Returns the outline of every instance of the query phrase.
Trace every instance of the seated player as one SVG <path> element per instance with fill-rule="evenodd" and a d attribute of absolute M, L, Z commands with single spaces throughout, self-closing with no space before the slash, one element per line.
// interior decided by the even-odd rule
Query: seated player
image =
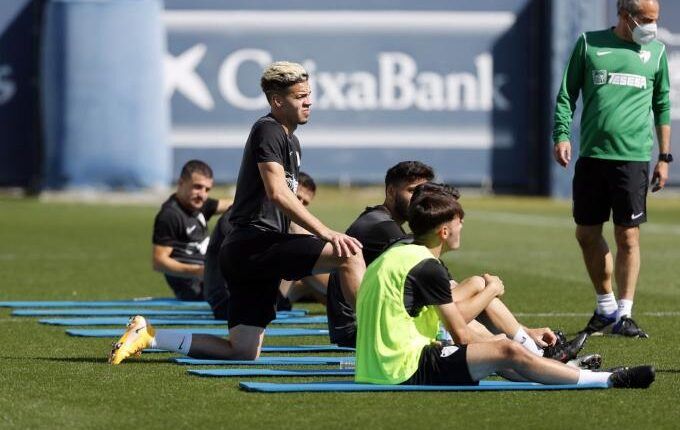
<path fill-rule="evenodd" d="M 439 259 L 442 254 L 459 248 L 464 212 L 459 202 L 450 193 L 439 190 L 423 191 L 416 189 L 408 211 L 408 223 L 415 237 L 412 244 L 396 244 L 383 253 L 368 267 L 358 292 L 356 308 L 358 327 L 356 354 L 356 381 L 362 383 L 426 385 L 475 385 L 482 379 L 494 373 L 515 381 L 529 381 L 547 384 L 575 384 L 604 383 L 617 388 L 647 388 L 655 379 L 655 369 L 651 366 L 626 367 L 613 372 L 600 372 L 573 368 L 557 361 L 543 358 L 531 353 L 518 343 L 505 338 L 478 337 L 468 326 L 463 315 L 452 297 L 449 272 Z M 441 320 L 453 337 L 456 345 L 446 346 L 434 341 Z M 498 279 L 491 279 L 489 283 L 497 283 Z"/>
<path fill-rule="evenodd" d="M 228 320 L 229 289 L 220 270 L 219 259 L 219 251 L 224 240 L 232 230 L 232 226 L 229 222 L 230 210 L 228 210 L 218 220 L 211 234 L 205 258 L 205 267 L 203 283 L 205 301 L 209 303 L 213 312 L 215 319 L 222 320 Z M 304 172 L 299 172 L 298 183 L 296 194 L 299 200 L 306 208 L 316 195 L 316 185 L 313 179 Z M 281 288 L 285 288 L 285 293 L 280 297 L 279 302 L 284 302 L 292 287 L 290 282 L 283 280 Z M 291 223 L 291 232 L 298 233 L 295 229 L 295 225 Z M 290 310 L 290 302 L 287 306 Z"/>
<path fill-rule="evenodd" d="M 208 232 L 208 220 L 216 213 L 223 213 L 231 206 L 231 201 L 211 199 L 208 195 L 213 185 L 213 172 L 209 165 L 199 160 L 190 160 L 182 168 L 176 191 L 163 204 L 154 221 L 152 265 L 155 270 L 163 273 L 168 284 L 178 299 L 195 301 L 203 299 L 203 287 L 204 261 L 209 239 Z"/>
<path fill-rule="evenodd" d="M 544 328 L 529 329 L 520 324 L 499 298 L 503 294 L 504 288 L 498 288 L 499 280 L 495 277 L 474 276 L 458 283 L 452 282 L 455 287 L 454 299 L 463 312 L 472 329 L 482 335 L 492 336 L 501 333 L 521 343 L 535 354 L 566 361 L 574 359 L 584 344 L 586 336 L 580 336 L 570 342 L 556 336 L 550 329 Z M 347 230 L 347 234 L 359 240 L 363 246 L 363 255 L 367 266 L 373 261 L 391 244 L 408 236 L 401 226 L 406 221 L 408 207 L 413 191 L 416 187 L 433 179 L 434 171 L 430 166 L 418 161 L 403 161 L 390 168 L 385 176 L 385 198 L 383 204 L 367 208 Z M 356 343 L 356 321 L 353 309 L 343 295 L 336 276 L 331 274 L 328 286 L 327 310 L 329 331 L 331 342 L 344 346 L 354 347 Z M 599 355 L 592 355 L 573 363 L 597 367 L 602 359 Z M 456 199 L 459 195 L 457 190 L 445 187 Z M 484 322 L 484 326 L 476 321 L 478 317 Z M 441 187 L 429 183 L 426 187 Z M 491 328 L 492 334 L 486 327 Z"/>

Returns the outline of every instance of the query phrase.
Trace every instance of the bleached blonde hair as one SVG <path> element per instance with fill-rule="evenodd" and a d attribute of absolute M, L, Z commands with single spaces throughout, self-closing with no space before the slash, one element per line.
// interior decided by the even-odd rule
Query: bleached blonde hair
<path fill-rule="evenodd" d="M 282 93 L 289 87 L 298 83 L 307 81 L 309 76 L 303 66 L 297 63 L 282 61 L 277 61 L 266 66 L 262 74 L 261 81 L 261 87 L 269 101 L 272 93 Z"/>

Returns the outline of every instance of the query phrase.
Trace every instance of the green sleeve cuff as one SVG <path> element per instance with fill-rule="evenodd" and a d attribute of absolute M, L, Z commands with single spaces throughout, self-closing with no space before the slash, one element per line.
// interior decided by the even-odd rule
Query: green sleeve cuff
<path fill-rule="evenodd" d="M 670 114 L 670 110 L 666 110 L 659 113 L 655 113 L 654 117 L 655 119 L 655 124 L 656 126 L 665 125 L 669 125 L 671 122 Z"/>
<path fill-rule="evenodd" d="M 553 135 L 553 142 L 555 145 L 561 142 L 566 141 L 570 141 L 571 136 L 569 134 L 565 133 L 560 133 L 562 134 Z"/>

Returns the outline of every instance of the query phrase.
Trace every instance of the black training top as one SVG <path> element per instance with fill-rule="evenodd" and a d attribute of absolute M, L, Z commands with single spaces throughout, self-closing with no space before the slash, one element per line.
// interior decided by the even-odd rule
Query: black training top
<path fill-rule="evenodd" d="M 209 240 L 208 233 L 208 221 L 216 212 L 218 205 L 218 200 L 210 198 L 207 199 L 200 211 L 191 212 L 182 207 L 174 193 L 164 202 L 155 218 L 152 241 L 154 245 L 169 246 L 173 248 L 171 258 L 184 263 L 195 264 L 203 264 Z"/>
<path fill-rule="evenodd" d="M 432 258 L 423 260 L 411 269 L 406 278 L 404 287 L 403 300 L 405 308 L 410 316 L 415 317 L 419 314 L 423 307 L 430 305 L 441 305 L 453 302 L 450 286 L 451 277 L 448 270 L 440 260 Z"/>
<path fill-rule="evenodd" d="M 229 218 L 231 214 L 231 208 L 220 216 L 210 236 L 210 241 L 208 247 L 207 253 L 211 255 L 217 256 L 224 240 L 229 234 L 233 229 L 233 227 L 229 221 Z"/>
<path fill-rule="evenodd" d="M 258 163 L 267 162 L 276 162 L 282 165 L 285 171 L 287 185 L 294 194 L 297 190 L 301 153 L 299 141 L 295 135 L 288 136 L 281 124 L 270 115 L 259 118 L 253 126 L 245 146 L 236 187 L 236 193 L 229 221 L 236 229 L 249 226 L 264 230 L 282 232 L 287 233 L 291 221 L 267 196 L 263 181 L 258 168 Z"/>
<path fill-rule="evenodd" d="M 382 205 L 371 207 L 367 207 L 362 213 L 350 226 L 346 231 L 346 234 L 359 240 L 363 246 L 362 253 L 367 266 L 375 260 L 389 245 L 406 236 L 405 232 L 399 224 L 393 220 L 389 211 L 386 207 Z"/>
<path fill-rule="evenodd" d="M 393 220 L 389 211 L 385 206 L 380 205 L 372 207 L 367 207 L 345 232 L 360 241 L 363 246 L 362 253 L 367 266 L 372 262 L 389 246 L 395 242 L 407 236 L 405 232 L 397 222 Z M 356 328 L 356 322 L 354 312 L 351 306 L 347 303 L 341 290 L 339 276 L 336 271 L 330 274 L 327 290 L 327 311 L 331 342 L 345 344 L 347 336 L 354 336 Z M 353 340 L 348 345 L 353 344 Z"/>

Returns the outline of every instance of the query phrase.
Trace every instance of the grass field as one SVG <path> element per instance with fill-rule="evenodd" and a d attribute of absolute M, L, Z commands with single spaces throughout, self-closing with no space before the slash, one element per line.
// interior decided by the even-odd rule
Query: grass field
<path fill-rule="evenodd" d="M 657 381 L 649 390 L 613 390 L 573 392 L 288 394 L 255 394 L 238 391 L 238 379 L 202 378 L 185 375 L 186 368 L 166 362 L 167 355 L 154 353 L 113 368 L 105 363 L 111 340 L 70 338 L 60 328 L 40 325 L 35 319 L 11 317 L 9 309 L 0 309 L 0 428 L 292 428 L 344 429 L 349 428 L 602 428 L 621 429 L 678 428 L 680 412 L 680 199 L 650 198 L 650 221 L 642 229 L 642 267 L 634 317 L 652 335 L 650 339 L 591 338 L 584 352 L 601 352 L 605 365 L 651 363 L 657 367 Z M 150 269 L 150 238 L 155 206 L 86 205 L 0 198 L 0 300 L 47 300 L 120 299 L 143 296 L 169 296 L 161 276 Z M 487 271 L 500 275 L 506 283 L 505 301 L 529 325 L 547 325 L 573 333 L 584 325 L 593 308 L 593 297 L 573 235 L 569 203 L 538 199 L 495 197 L 464 197 L 462 202 L 467 212 L 461 250 L 444 258 L 456 279 Z M 322 189 L 311 209 L 331 226 L 343 230 L 365 205 L 380 202 L 379 189 L 344 190 Z M 320 343 L 320 338 L 269 338 L 266 344 Z M 316 314 L 324 312 L 319 305 L 304 305 Z M 274 381 L 293 381 L 289 378 L 270 378 Z"/>

